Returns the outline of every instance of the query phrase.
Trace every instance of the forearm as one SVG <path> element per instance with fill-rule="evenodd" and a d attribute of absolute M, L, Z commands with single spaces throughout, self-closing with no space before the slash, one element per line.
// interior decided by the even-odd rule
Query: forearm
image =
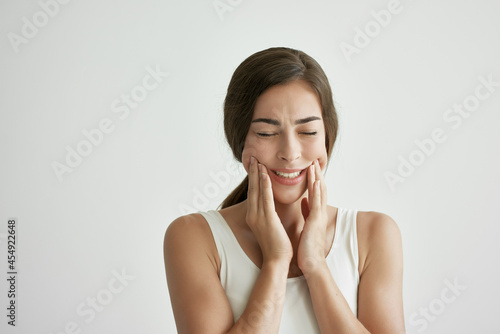
<path fill-rule="evenodd" d="M 288 271 L 288 265 L 285 263 L 264 263 L 255 284 L 247 304 L 246 309 L 229 332 L 230 333 L 253 333 L 278 333 L 285 296 L 286 290 L 286 282 Z"/>
<path fill-rule="evenodd" d="M 328 267 L 325 262 L 312 272 L 305 274 L 309 289 L 315 314 L 321 333 L 335 333 L 364 334 L 369 333 L 353 313 L 348 304 L 334 280 Z"/>

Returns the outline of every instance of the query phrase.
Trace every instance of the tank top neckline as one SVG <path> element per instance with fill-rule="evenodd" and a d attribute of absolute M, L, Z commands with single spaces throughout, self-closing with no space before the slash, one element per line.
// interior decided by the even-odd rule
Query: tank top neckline
<path fill-rule="evenodd" d="M 260 272 L 261 269 L 252 261 L 242 248 L 236 237 L 233 232 L 226 220 L 218 210 L 213 210 L 218 216 L 224 224 L 223 225 L 224 229 L 228 232 L 232 241 L 237 247 L 239 253 L 250 266 L 256 271 Z M 326 257 L 327 261 L 329 259 L 336 244 L 338 239 L 339 223 L 340 219 L 339 219 L 342 209 L 338 206 L 337 211 L 336 221 L 334 231 L 334 238 L 329 251 Z M 305 275 L 295 277 L 287 278 L 287 283 L 292 283 L 292 282 L 305 280 Z"/>

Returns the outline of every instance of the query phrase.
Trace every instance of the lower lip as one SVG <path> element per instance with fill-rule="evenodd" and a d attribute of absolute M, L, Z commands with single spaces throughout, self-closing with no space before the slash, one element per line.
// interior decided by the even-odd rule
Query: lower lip
<path fill-rule="evenodd" d="M 303 180 L 306 175 L 306 170 L 303 170 L 300 174 L 300 175 L 294 178 L 287 178 L 281 177 L 277 175 L 272 171 L 269 173 L 272 179 L 277 182 L 284 185 L 295 185 L 299 183 Z"/>

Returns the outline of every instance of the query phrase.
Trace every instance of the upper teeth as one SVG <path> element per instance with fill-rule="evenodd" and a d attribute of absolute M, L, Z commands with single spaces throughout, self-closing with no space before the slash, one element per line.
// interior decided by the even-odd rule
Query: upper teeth
<path fill-rule="evenodd" d="M 294 178 L 300 175 L 301 171 L 296 172 L 292 173 L 285 173 L 277 171 L 274 171 L 276 175 L 281 176 L 279 177 L 290 178 Z"/>

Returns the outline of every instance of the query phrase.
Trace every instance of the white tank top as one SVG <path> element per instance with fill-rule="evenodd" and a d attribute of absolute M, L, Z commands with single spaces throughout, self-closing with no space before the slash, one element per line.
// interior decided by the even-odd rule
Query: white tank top
<path fill-rule="evenodd" d="M 230 304 L 233 313 L 234 321 L 238 320 L 245 308 L 260 270 L 250 259 L 242 249 L 231 229 L 220 213 L 214 210 L 206 212 L 200 212 L 204 217 L 210 226 L 217 249 L 221 264 L 220 273 L 220 280 Z M 359 261 L 356 222 L 356 215 L 357 211 L 352 209 L 338 208 L 333 245 L 326 259 L 328 266 L 337 285 L 353 312 L 357 317 L 357 299 L 359 279 L 358 266 Z M 303 276 L 287 278 L 286 293 L 279 333 L 288 334 L 301 333 L 320 333 L 314 312 L 306 280 Z"/>

